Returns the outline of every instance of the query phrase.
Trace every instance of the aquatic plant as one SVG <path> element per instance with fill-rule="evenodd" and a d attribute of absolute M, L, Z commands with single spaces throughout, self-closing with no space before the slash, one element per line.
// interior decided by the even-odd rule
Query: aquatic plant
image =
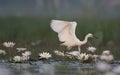
<path fill-rule="evenodd" d="M 7 54 L 5 50 L 0 50 L 0 54 L 2 59 L 2 62 L 6 62 L 4 60 L 5 55 Z"/>
<path fill-rule="evenodd" d="M 46 52 L 41 52 L 43 53 L 39 53 L 39 59 L 48 59 L 52 57 L 52 55 L 50 53 Z"/>
<path fill-rule="evenodd" d="M 58 50 L 55 50 L 54 53 L 59 56 L 63 56 L 64 58 L 65 54 L 65 53 Z"/>
<path fill-rule="evenodd" d="M 66 52 L 66 55 L 70 55 L 76 57 L 81 54 L 80 53 L 79 51 L 72 51 L 70 52 Z"/>
<path fill-rule="evenodd" d="M 0 50 L 0 55 L 6 55 L 6 51 L 4 50 Z"/>
<path fill-rule="evenodd" d="M 14 47 L 15 43 L 13 42 L 5 42 L 4 41 L 3 46 L 8 47 Z"/>
<path fill-rule="evenodd" d="M 14 56 L 13 59 L 14 62 L 21 62 L 22 59 L 21 56 Z"/>
<path fill-rule="evenodd" d="M 21 54 L 24 56 L 30 56 L 31 55 L 31 51 L 25 51 L 25 52 Z"/>
<path fill-rule="evenodd" d="M 109 50 L 104 50 L 106 51 L 103 51 L 102 56 L 101 54 L 100 58 L 102 61 L 110 62 L 114 60 L 114 56 L 111 54 Z"/>
<path fill-rule="evenodd" d="M 17 52 L 22 52 L 28 49 L 26 48 L 15 48 L 19 51 Z"/>
<path fill-rule="evenodd" d="M 81 54 L 77 56 L 77 59 L 81 60 L 79 61 L 84 61 L 88 60 L 89 56 L 88 54 L 84 53 L 79 53 Z"/>
<path fill-rule="evenodd" d="M 88 47 L 87 50 L 90 52 L 94 53 L 96 50 L 96 48 L 91 46 L 92 47 Z"/>
<path fill-rule="evenodd" d="M 15 45 L 15 43 L 13 42 L 4 42 L 3 45 L 4 46 L 7 48 L 8 48 L 8 53 L 9 61 L 12 61 L 12 56 L 13 56 L 11 51 L 11 47 L 12 49 Z"/>

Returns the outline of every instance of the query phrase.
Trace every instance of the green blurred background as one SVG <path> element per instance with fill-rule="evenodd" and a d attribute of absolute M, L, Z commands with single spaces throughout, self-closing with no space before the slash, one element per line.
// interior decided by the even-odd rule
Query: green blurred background
<path fill-rule="evenodd" d="M 58 39 L 57 35 L 50 27 L 50 23 L 52 19 L 64 20 L 71 21 L 75 21 L 79 24 L 77 26 L 76 33 L 77 37 L 81 40 L 83 40 L 85 35 L 88 33 L 93 33 L 96 38 L 97 36 L 97 39 L 90 39 L 88 43 L 85 47 L 84 45 L 82 48 L 85 52 L 86 51 L 86 47 L 90 46 L 94 46 L 98 48 L 96 53 L 101 54 L 102 50 L 106 50 L 106 49 L 111 51 L 114 56 L 115 54 L 115 59 L 119 59 L 120 57 L 120 1 L 118 0 L 0 0 L 0 42 L 1 44 L 6 41 L 12 41 L 16 42 L 16 47 L 27 47 L 35 54 L 39 52 L 46 51 L 52 51 L 56 49 L 64 50 L 67 48 L 59 46 L 60 43 Z"/>

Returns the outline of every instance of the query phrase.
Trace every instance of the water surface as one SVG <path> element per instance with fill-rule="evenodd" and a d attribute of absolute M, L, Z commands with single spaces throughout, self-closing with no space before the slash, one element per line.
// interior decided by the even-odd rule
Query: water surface
<path fill-rule="evenodd" d="M 103 75 L 103 74 L 97 71 L 96 72 L 94 65 L 96 64 L 84 64 L 77 61 L 70 62 L 68 61 L 63 62 L 65 61 L 60 61 L 54 62 L 56 61 L 52 62 L 41 62 L 43 61 L 31 62 L 31 61 L 27 63 L 0 63 L 0 75 Z M 119 64 L 113 64 L 113 66 L 117 66 Z"/>

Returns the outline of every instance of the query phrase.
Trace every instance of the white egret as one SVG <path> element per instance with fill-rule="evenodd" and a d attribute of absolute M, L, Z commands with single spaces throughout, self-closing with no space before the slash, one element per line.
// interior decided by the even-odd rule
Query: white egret
<path fill-rule="evenodd" d="M 89 37 L 93 37 L 94 36 L 90 33 L 86 35 L 84 40 L 82 41 L 79 40 L 76 36 L 75 31 L 77 24 L 75 21 L 71 22 L 67 21 L 56 20 L 52 20 L 51 23 L 51 27 L 53 30 L 54 31 L 58 33 L 59 41 L 63 42 L 61 45 L 67 46 L 67 48 L 69 51 L 72 47 L 77 46 L 78 46 L 79 53 L 81 51 L 80 46 L 86 44 L 88 40 Z"/>

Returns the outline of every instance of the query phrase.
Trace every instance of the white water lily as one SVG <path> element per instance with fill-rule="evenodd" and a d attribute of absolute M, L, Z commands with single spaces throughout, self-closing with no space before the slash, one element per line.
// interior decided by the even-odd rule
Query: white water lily
<path fill-rule="evenodd" d="M 53 56 L 51 54 L 47 52 L 42 52 L 44 53 L 39 53 L 40 59 L 43 59 L 41 58 L 46 59 L 48 59 Z"/>
<path fill-rule="evenodd" d="M 21 56 L 14 56 L 13 60 L 16 62 L 20 62 L 21 60 Z"/>
<path fill-rule="evenodd" d="M 102 56 L 101 54 L 100 59 L 107 62 L 111 62 L 114 58 L 114 57 L 111 53 L 110 55 L 110 51 L 108 50 L 104 51 L 103 50 Z"/>
<path fill-rule="evenodd" d="M 76 56 L 80 55 L 80 52 L 78 51 L 72 51 L 70 52 L 65 52 L 69 55 Z"/>
<path fill-rule="evenodd" d="M 24 51 L 26 52 L 22 53 L 22 56 L 30 56 L 31 55 L 31 51 Z"/>
<path fill-rule="evenodd" d="M 27 61 L 31 58 L 28 56 L 22 56 L 21 59 L 23 61 Z"/>
<path fill-rule="evenodd" d="M 93 54 L 95 55 L 92 55 L 93 60 L 96 61 L 98 60 L 96 59 L 100 56 Z"/>
<path fill-rule="evenodd" d="M 0 50 L 0 54 L 2 55 L 6 55 L 6 52 L 4 50 Z"/>
<path fill-rule="evenodd" d="M 94 58 L 98 58 L 99 56 L 94 54 L 93 57 Z"/>
<path fill-rule="evenodd" d="M 54 53 L 59 56 L 65 56 L 64 52 L 63 52 L 56 50 L 55 49 Z"/>
<path fill-rule="evenodd" d="M 82 53 L 76 57 L 82 61 L 88 60 L 89 56 L 89 55 L 85 53 Z"/>
<path fill-rule="evenodd" d="M 86 49 L 90 52 L 94 53 L 96 50 L 96 48 L 94 47 L 89 47 Z"/>
<path fill-rule="evenodd" d="M 113 55 L 101 55 L 100 58 L 101 60 L 109 62 L 113 60 L 114 59 Z"/>
<path fill-rule="evenodd" d="M 16 44 L 13 42 L 5 42 L 2 44 L 6 47 L 12 47 Z"/>
<path fill-rule="evenodd" d="M 19 51 L 17 52 L 21 52 L 27 50 L 27 48 L 15 48 Z"/>
<path fill-rule="evenodd" d="M 54 53 L 59 56 L 65 57 L 72 58 L 73 56 L 67 53 L 62 52 L 57 50 L 55 50 Z"/>
<path fill-rule="evenodd" d="M 102 55 L 109 55 L 110 53 L 110 51 L 108 50 L 104 50 L 106 51 L 103 51 Z"/>

